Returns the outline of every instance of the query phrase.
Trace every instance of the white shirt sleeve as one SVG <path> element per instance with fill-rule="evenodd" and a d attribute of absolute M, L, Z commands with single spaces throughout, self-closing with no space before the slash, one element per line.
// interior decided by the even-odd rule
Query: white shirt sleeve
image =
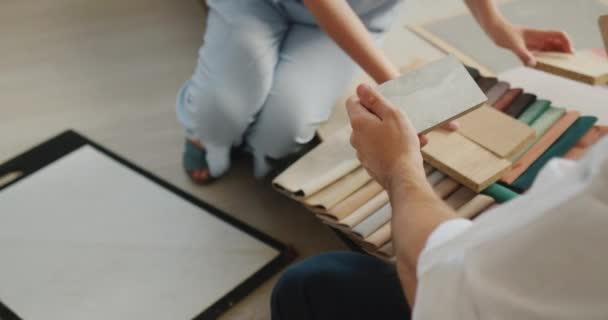
<path fill-rule="evenodd" d="M 466 219 L 460 218 L 458 219 L 449 220 L 439 225 L 430 235 L 421 254 L 422 256 L 426 255 L 425 253 L 432 250 L 440 245 L 449 241 L 466 230 L 472 225 L 472 221 Z M 424 260 L 418 264 L 417 268 L 417 272 L 419 275 L 423 273 L 433 265 L 431 264 L 427 265 Z"/>
<path fill-rule="evenodd" d="M 541 172 L 533 188 L 527 194 L 483 214 L 473 224 L 457 219 L 441 224 L 431 235 L 418 261 L 418 285 L 415 305 L 413 309 L 413 319 L 443 320 L 448 319 L 608 319 L 608 255 L 604 246 L 608 245 L 608 137 L 591 150 L 584 159 L 577 163 L 565 160 L 552 160 Z"/>

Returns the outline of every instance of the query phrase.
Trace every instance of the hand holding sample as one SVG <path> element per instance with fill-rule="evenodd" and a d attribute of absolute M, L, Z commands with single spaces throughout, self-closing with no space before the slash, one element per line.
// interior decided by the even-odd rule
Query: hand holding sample
<path fill-rule="evenodd" d="M 350 142 L 357 151 L 357 155 L 362 164 L 375 179 L 388 191 L 394 183 L 402 183 L 404 179 L 417 179 L 421 181 L 425 181 L 422 156 L 420 152 L 421 142 L 414 127 L 405 114 L 374 89 L 367 85 L 360 85 L 357 89 L 357 95 L 350 98 L 347 102 L 347 108 L 353 130 Z"/>

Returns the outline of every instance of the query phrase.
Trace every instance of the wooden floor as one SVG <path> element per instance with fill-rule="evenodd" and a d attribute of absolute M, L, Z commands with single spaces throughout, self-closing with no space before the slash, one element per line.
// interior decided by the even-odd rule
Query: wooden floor
<path fill-rule="evenodd" d="M 325 251 L 345 248 L 335 235 L 295 203 L 273 191 L 267 181 L 257 181 L 251 177 L 251 164 L 246 160 L 238 161 L 227 177 L 207 188 L 192 185 L 182 172 L 180 164 L 183 136 L 174 114 L 174 102 L 177 89 L 191 74 L 204 29 L 204 11 L 197 0 L 112 0 L 102 1 L 68 0 L 39 1 L 27 0 L 3 0 L 0 4 L 0 158 L 1 162 L 68 128 L 76 130 L 172 183 L 236 216 L 240 219 L 295 247 L 302 258 Z M 226 314 L 222 319 L 269 319 L 269 296 L 274 278 Z M 436 1 L 446 5 L 426 6 L 427 0 L 407 1 L 415 14 L 406 9 L 405 17 L 415 21 L 461 8 L 461 1 L 453 0 Z M 404 49 L 404 57 L 438 55 L 436 51 L 408 33 L 397 46 Z"/>

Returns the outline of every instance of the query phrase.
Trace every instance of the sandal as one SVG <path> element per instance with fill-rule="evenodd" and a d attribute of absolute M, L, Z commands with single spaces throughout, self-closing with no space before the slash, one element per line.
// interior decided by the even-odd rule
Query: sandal
<path fill-rule="evenodd" d="M 211 175 L 206 158 L 207 153 L 205 149 L 201 148 L 191 141 L 186 140 L 184 149 L 182 165 L 186 173 L 195 184 L 206 185 L 216 180 Z"/>

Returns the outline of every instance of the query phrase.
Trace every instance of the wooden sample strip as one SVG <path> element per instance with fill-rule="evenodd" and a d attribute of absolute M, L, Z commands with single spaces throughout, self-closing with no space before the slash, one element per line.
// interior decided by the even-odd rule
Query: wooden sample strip
<path fill-rule="evenodd" d="M 533 129 L 521 122 L 495 109 L 488 106 L 484 106 L 469 113 L 458 119 L 460 124 L 459 133 L 487 149 L 497 155 L 503 158 L 507 158 L 518 152 L 535 138 L 535 133 Z"/>
<path fill-rule="evenodd" d="M 390 241 L 391 237 L 391 224 L 392 223 L 388 222 L 376 231 L 369 236 L 370 237 L 365 238 L 365 242 L 363 245 L 367 247 L 377 248 L 381 247 Z"/>
<path fill-rule="evenodd" d="M 514 118 L 518 118 L 532 103 L 536 101 L 536 96 L 532 94 L 528 93 L 523 93 L 516 98 L 511 105 L 509 105 L 505 111 L 505 113 Z"/>
<path fill-rule="evenodd" d="M 573 160 L 577 160 L 581 158 L 591 146 L 592 146 L 605 136 L 608 136 L 608 126 L 595 126 L 579 140 L 573 148 L 568 151 L 564 156 L 564 158 Z"/>
<path fill-rule="evenodd" d="M 537 69 L 557 75 L 574 80 L 594 85 L 608 83 L 608 59 L 600 56 L 590 51 L 579 51 L 574 54 L 570 54 L 550 52 L 537 53 L 536 58 L 537 62 L 536 67 Z"/>
<path fill-rule="evenodd" d="M 427 134 L 429 141 L 427 145 L 422 148 L 422 153 L 426 161 L 462 184 L 477 192 L 482 190 L 499 179 L 510 166 L 510 162 L 493 154 L 476 143 L 466 138 L 458 132 L 450 132 L 443 130 L 435 130 Z"/>
<path fill-rule="evenodd" d="M 374 181 L 370 181 L 364 186 L 349 196 L 341 202 L 329 210 L 325 215 L 329 218 L 333 219 L 337 221 L 341 220 L 355 211 L 373 198 L 380 193 L 383 189 L 378 183 Z"/>
<path fill-rule="evenodd" d="M 403 75 L 395 80 L 386 82 L 378 86 L 377 90 L 396 106 L 406 113 L 410 121 L 419 133 L 424 133 L 449 121 L 479 106 L 486 101 L 486 97 L 460 62 L 454 56 L 447 56 Z"/>
<path fill-rule="evenodd" d="M 460 186 L 458 190 L 448 197 L 445 201 L 446 204 L 455 210 L 459 209 L 460 207 L 468 202 L 478 194 L 468 188 L 464 186 Z"/>
<path fill-rule="evenodd" d="M 569 111 L 554 124 L 524 155 L 514 162 L 511 168 L 501 179 L 504 183 L 510 184 L 514 182 L 519 176 L 525 172 L 527 168 L 547 150 L 554 142 L 558 140 L 567 129 L 579 118 L 580 114 L 575 111 Z"/>
<path fill-rule="evenodd" d="M 306 205 L 312 207 L 316 207 L 322 210 L 330 209 L 346 198 L 371 180 L 371 178 L 367 172 L 363 167 L 360 167 L 318 192 L 309 197 L 305 198 L 302 202 Z"/>
<path fill-rule="evenodd" d="M 437 195 L 439 197 L 443 199 L 444 198 L 448 196 L 457 190 L 460 186 L 460 184 L 455 180 L 448 177 L 446 177 L 441 181 L 434 186 L 433 189 Z"/>
<path fill-rule="evenodd" d="M 304 197 L 309 196 L 317 192 L 339 179 L 359 166 L 355 151 L 350 144 L 350 128 L 346 128 L 337 132 L 325 141 L 305 155 L 277 177 L 273 182 L 273 186 L 282 192 L 295 197 Z"/>
<path fill-rule="evenodd" d="M 477 195 L 468 202 L 456 210 L 456 214 L 460 217 L 464 218 L 471 219 L 478 215 L 482 212 L 494 205 L 496 201 L 491 197 L 486 195 L 480 194 Z"/>
<path fill-rule="evenodd" d="M 493 104 L 493 107 L 501 111 L 504 111 L 517 97 L 523 93 L 523 90 L 520 88 L 513 88 L 508 90 L 506 90 L 508 91 Z"/>
<path fill-rule="evenodd" d="M 488 100 L 487 100 L 486 104 L 491 105 L 492 105 L 510 89 L 510 84 L 506 82 L 500 81 L 494 85 L 486 94 Z"/>
<path fill-rule="evenodd" d="M 598 22 L 600 30 L 600 32 L 602 36 L 606 52 L 608 52 L 608 15 L 604 15 L 599 17 Z"/>
<path fill-rule="evenodd" d="M 367 237 L 379 229 L 385 224 L 390 221 L 392 213 L 392 208 L 390 204 L 386 204 L 353 228 L 352 230 L 354 234 L 362 239 Z"/>
<path fill-rule="evenodd" d="M 389 199 L 388 194 L 384 191 L 383 191 L 371 199 L 352 213 L 343 219 L 338 222 L 338 224 L 345 227 L 352 228 L 360 223 L 380 208 L 388 203 Z"/>

